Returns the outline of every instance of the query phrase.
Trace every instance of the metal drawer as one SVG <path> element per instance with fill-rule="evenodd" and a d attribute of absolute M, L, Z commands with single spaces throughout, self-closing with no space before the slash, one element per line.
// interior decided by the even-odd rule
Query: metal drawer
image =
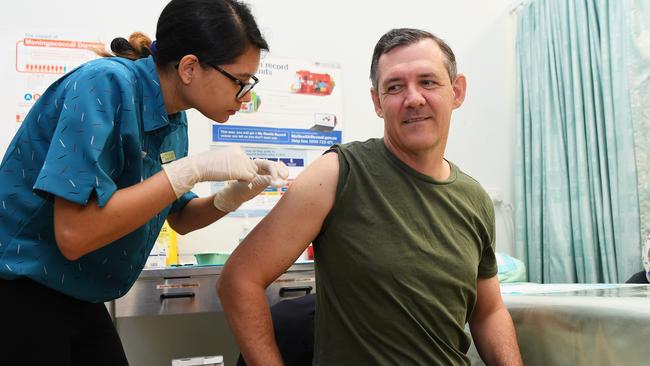
<path fill-rule="evenodd" d="M 216 292 L 216 283 L 222 267 L 175 268 L 156 270 L 145 270 L 126 295 L 113 302 L 114 317 L 118 318 L 124 317 L 211 312 L 218 312 L 223 310 Z M 313 265 L 294 266 L 269 286 L 266 290 L 267 299 L 270 305 L 282 300 L 306 295 L 315 292 L 315 281 Z"/>
<path fill-rule="evenodd" d="M 128 293 L 115 301 L 115 317 L 123 317 L 150 315 L 173 314 L 196 313 L 222 310 L 215 289 L 218 276 L 214 275 L 200 276 L 165 277 L 145 279 L 138 279 Z"/>
<path fill-rule="evenodd" d="M 270 285 L 266 288 L 266 294 L 269 305 L 272 305 L 283 300 L 302 296 L 316 292 L 314 271 L 306 271 L 302 272 L 290 272 L 284 274 Z"/>

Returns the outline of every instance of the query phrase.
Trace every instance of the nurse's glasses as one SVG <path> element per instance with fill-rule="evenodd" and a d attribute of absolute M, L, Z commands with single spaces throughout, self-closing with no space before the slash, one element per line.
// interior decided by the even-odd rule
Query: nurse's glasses
<path fill-rule="evenodd" d="M 220 67 L 215 65 L 209 65 L 218 71 L 231 80 L 240 87 L 239 91 L 236 95 L 236 99 L 240 100 L 250 91 L 252 90 L 255 85 L 259 82 L 258 78 L 254 76 L 251 76 L 253 83 L 248 82 L 244 82 L 228 72 L 224 70 Z"/>

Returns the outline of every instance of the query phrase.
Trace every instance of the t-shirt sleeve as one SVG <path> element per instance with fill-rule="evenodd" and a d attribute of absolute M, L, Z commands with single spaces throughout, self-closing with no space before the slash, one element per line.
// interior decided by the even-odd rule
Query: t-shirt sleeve
<path fill-rule="evenodd" d="M 99 206 L 103 207 L 117 189 L 116 183 L 124 166 L 124 157 L 121 147 L 120 125 L 124 123 L 137 123 L 132 74 L 121 66 L 107 64 L 96 66 L 85 65 L 70 76 L 61 84 L 66 86 L 58 94 L 52 107 L 59 116 L 43 165 L 33 189 L 39 194 L 48 193 L 79 204 L 86 204 L 92 195 L 96 194 Z"/>
<path fill-rule="evenodd" d="M 169 214 L 173 214 L 178 212 L 184 208 L 190 200 L 199 197 L 193 192 L 190 191 L 185 193 L 175 201 L 172 205 L 170 209 Z"/>
<path fill-rule="evenodd" d="M 498 272 L 497 263 L 495 253 L 495 220 L 494 207 L 491 200 L 486 196 L 484 207 L 484 226 L 486 231 L 482 238 L 483 244 L 482 242 L 483 248 L 481 258 L 478 269 L 478 278 L 489 278 L 495 276 Z"/>

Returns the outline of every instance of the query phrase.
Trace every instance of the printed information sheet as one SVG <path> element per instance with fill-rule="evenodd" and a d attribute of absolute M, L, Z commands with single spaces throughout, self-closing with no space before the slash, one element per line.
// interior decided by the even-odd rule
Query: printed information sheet
<path fill-rule="evenodd" d="M 213 124 L 212 142 L 255 144 L 289 145 L 309 147 L 327 147 L 341 142 L 341 133 L 344 122 L 342 116 L 342 101 L 340 81 L 340 69 L 338 65 L 279 58 L 268 56 L 261 60 L 257 76 L 260 80 L 251 93 L 251 101 L 243 105 L 240 111 L 229 120 L 227 124 Z"/>

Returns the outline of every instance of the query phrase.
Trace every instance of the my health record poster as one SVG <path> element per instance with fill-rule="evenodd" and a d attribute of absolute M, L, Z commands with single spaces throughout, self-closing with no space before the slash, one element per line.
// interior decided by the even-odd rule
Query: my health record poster
<path fill-rule="evenodd" d="M 213 123 L 212 128 L 212 148 L 217 149 L 233 143 L 241 145 L 250 157 L 282 161 L 289 169 L 288 185 L 281 187 L 270 187 L 255 198 L 246 203 L 230 216 L 263 216 L 274 206 L 301 171 L 333 144 L 341 143 L 344 123 L 341 72 L 339 64 L 274 57 L 267 54 L 260 63 L 257 75 L 259 82 L 251 92 L 251 101 L 243 104 L 239 112 L 230 118 L 227 124 Z M 213 193 L 222 187 L 223 183 L 213 183 L 212 189 Z"/>
<path fill-rule="evenodd" d="M 340 67 L 336 64 L 331 64 L 273 57 L 268 55 L 261 60 L 257 75 L 259 83 L 251 92 L 251 101 L 242 105 L 240 112 L 230 118 L 228 124 L 214 124 L 212 128 L 212 142 L 217 143 L 266 144 L 301 147 L 325 148 L 341 142 L 343 125 Z"/>

